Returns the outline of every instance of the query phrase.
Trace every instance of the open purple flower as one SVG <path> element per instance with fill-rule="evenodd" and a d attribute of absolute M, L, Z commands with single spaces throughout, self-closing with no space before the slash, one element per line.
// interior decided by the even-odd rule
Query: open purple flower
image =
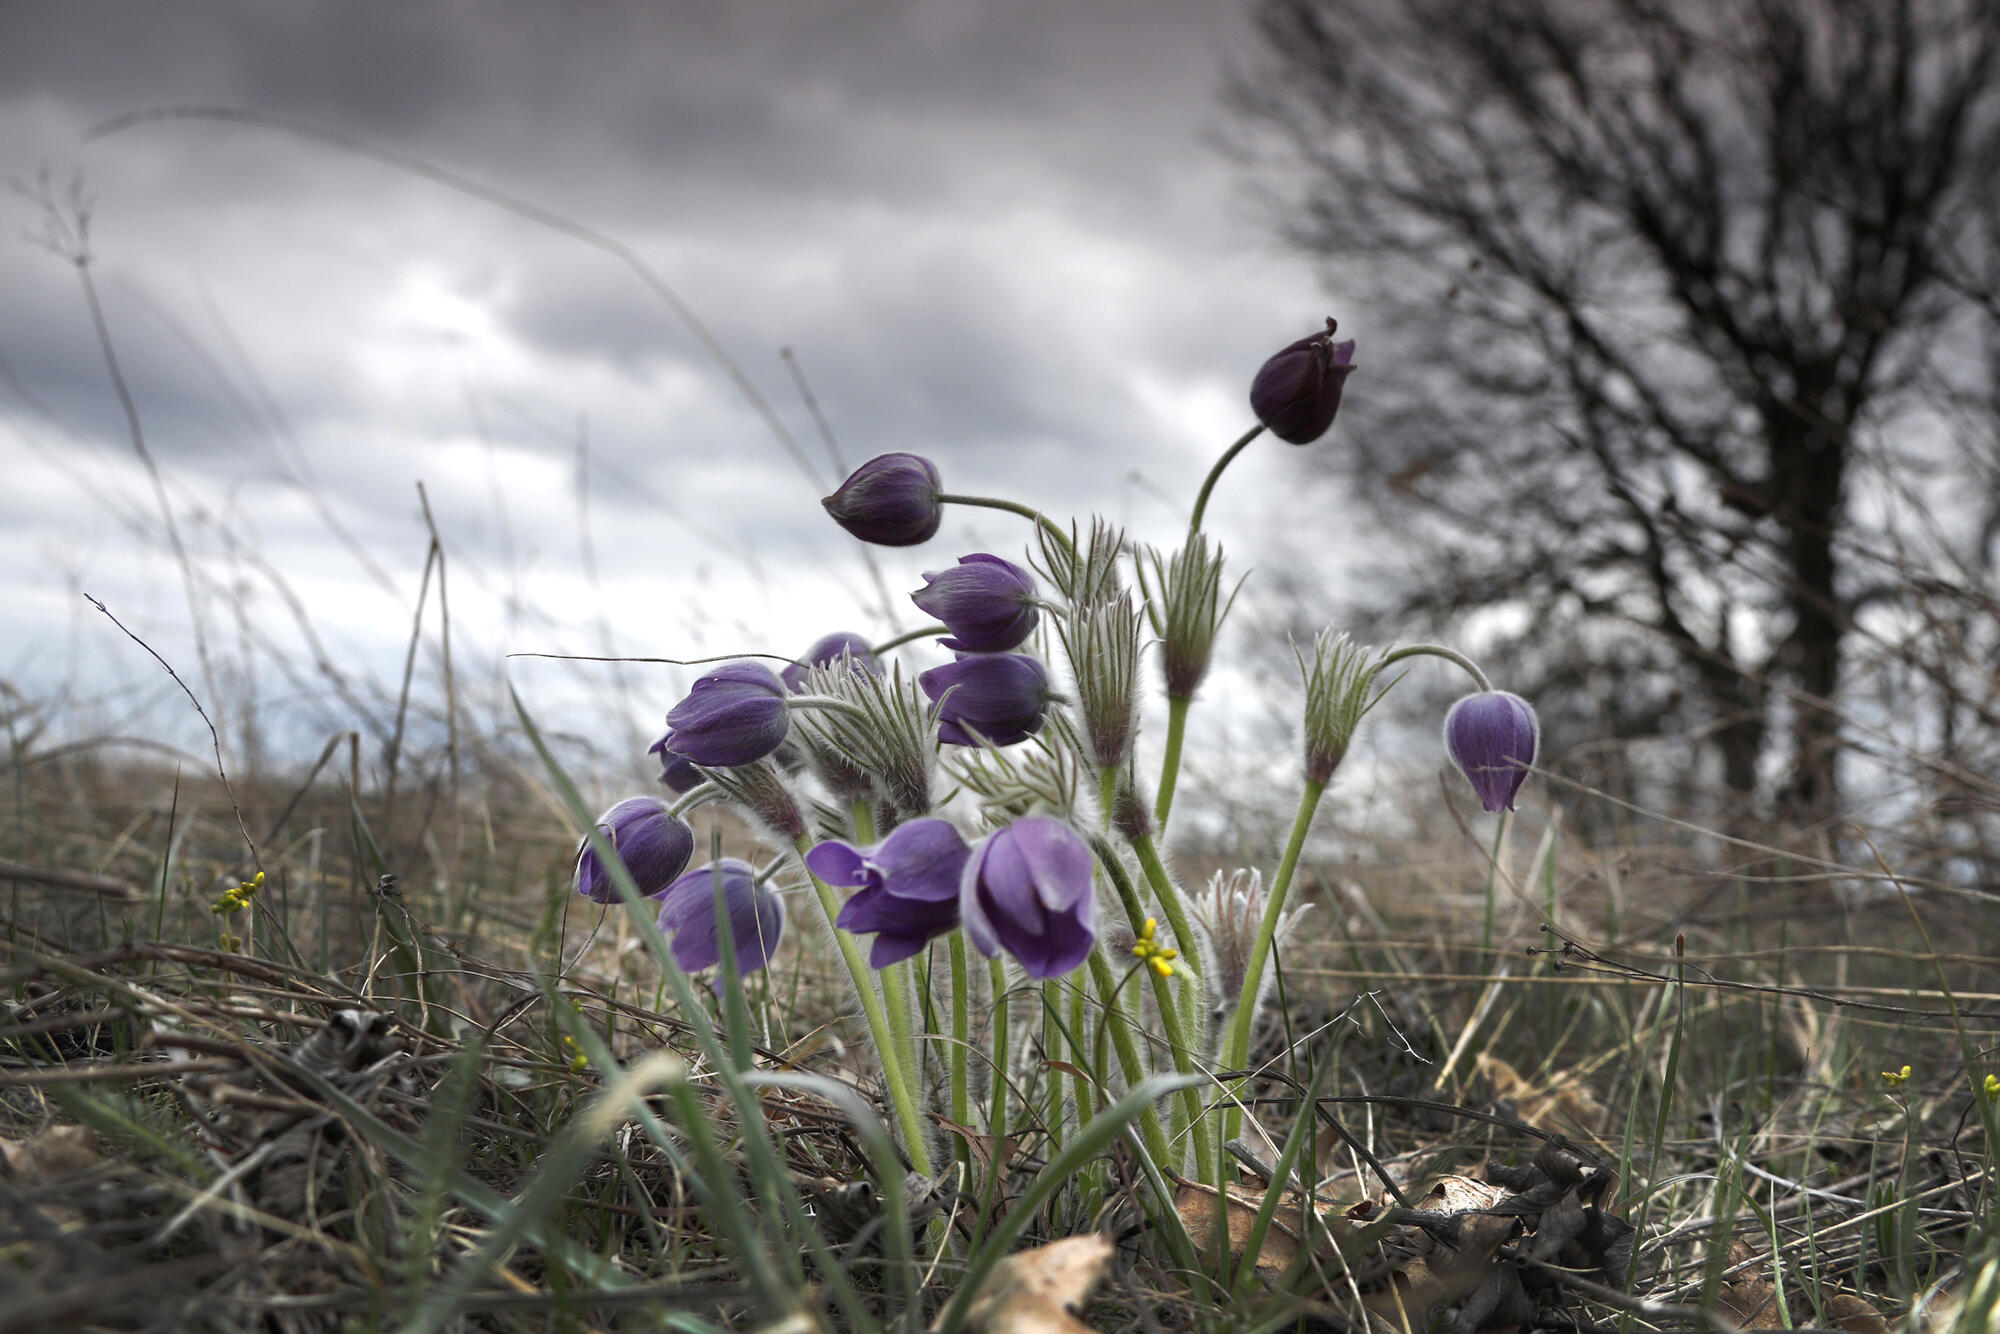
<path fill-rule="evenodd" d="M 669 749 L 667 745 L 668 738 L 664 736 L 650 747 L 648 753 L 658 755 L 661 765 L 660 782 L 676 793 L 684 795 L 705 781 L 698 768 L 688 758 Z"/>
<path fill-rule="evenodd" d="M 864 541 L 887 546 L 919 545 L 934 536 L 941 524 L 943 488 L 935 465 L 918 455 L 899 452 L 880 455 L 859 466 L 822 505 L 847 532 Z"/>
<path fill-rule="evenodd" d="M 1096 903 L 1092 888 L 1092 856 L 1083 839 L 1063 822 L 1049 817 L 1022 818 L 989 836 L 969 857 L 961 878 L 959 908 L 968 940 L 989 959 L 1004 949 L 1018 960 L 1029 977 L 1041 980 L 1069 973 L 1087 958 L 1096 939 Z"/>
<path fill-rule="evenodd" d="M 805 858 L 811 872 L 828 885 L 861 889 L 846 902 L 835 919 L 835 927 L 854 933 L 876 933 L 869 963 L 879 969 L 918 953 L 932 939 L 956 928 L 960 919 L 960 887 L 963 869 L 972 852 L 954 826 L 941 818 L 922 818 L 900 825 L 872 849 L 861 850 L 841 841 L 820 842 Z"/>
<path fill-rule="evenodd" d="M 1044 722 L 1049 695 L 1046 672 L 1039 660 L 1024 654 L 961 654 L 956 662 L 927 670 L 919 675 L 919 685 L 933 702 L 943 700 L 939 710 L 939 739 L 948 744 L 977 745 L 983 740 L 997 746 L 1013 745 L 1038 732 Z"/>
<path fill-rule="evenodd" d="M 944 648 L 967 652 L 998 652 L 1015 648 L 1028 638 L 1039 620 L 1035 582 L 1026 570 L 1000 557 L 982 552 L 962 557 L 955 568 L 925 573 L 926 586 L 910 595 L 916 606 L 944 623 L 953 637 L 940 640 Z"/>
<path fill-rule="evenodd" d="M 1332 341 L 1338 324 L 1329 317 L 1325 331 L 1295 342 L 1268 359 L 1254 376 L 1249 401 L 1258 419 L 1277 437 L 1295 445 L 1309 444 L 1329 430 L 1339 406 L 1345 381 L 1354 368 L 1352 361 L 1355 345 L 1354 340 Z"/>
<path fill-rule="evenodd" d="M 837 662 L 845 655 L 850 657 L 854 668 L 872 676 L 878 668 L 867 639 L 850 632 L 835 632 L 820 639 L 811 646 L 801 660 L 788 665 L 780 674 L 785 686 L 795 694 L 805 690 L 807 669 L 814 666 L 826 666 Z"/>
<path fill-rule="evenodd" d="M 1516 797 L 1539 753 L 1539 723 L 1533 707 L 1515 693 L 1487 690 L 1461 698 L 1449 709 L 1444 722 L 1444 740 L 1448 754 L 1469 780 L 1486 811 L 1514 810 Z"/>
<path fill-rule="evenodd" d="M 729 663 L 697 680 L 689 693 L 666 717 L 667 732 L 660 745 L 703 767 L 717 768 L 747 765 L 775 752 L 785 739 L 789 727 L 783 682 L 770 668 L 751 660 Z"/>
<path fill-rule="evenodd" d="M 665 803 L 653 797 L 635 797 L 619 802 L 598 818 L 597 826 L 616 851 L 642 895 L 658 896 L 688 864 L 694 848 L 694 835 L 688 824 L 672 814 Z M 617 903 L 621 896 L 608 868 L 603 863 L 587 838 L 580 845 L 574 869 L 576 891 L 597 904 Z"/>
<path fill-rule="evenodd" d="M 676 964 L 687 973 L 718 965 L 722 956 L 716 916 L 716 893 L 723 895 L 739 973 L 745 974 L 766 967 L 780 942 L 785 924 L 785 911 L 780 897 L 757 883 L 751 865 L 732 857 L 691 870 L 676 878 L 661 897 L 658 928 L 667 936 Z"/>

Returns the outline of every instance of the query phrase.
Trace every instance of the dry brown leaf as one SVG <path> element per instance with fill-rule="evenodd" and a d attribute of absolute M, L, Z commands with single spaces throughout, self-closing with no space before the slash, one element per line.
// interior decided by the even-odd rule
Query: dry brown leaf
<path fill-rule="evenodd" d="M 89 1169 L 101 1161 L 97 1136 L 94 1130 L 81 1125 L 54 1125 L 23 1141 L 0 1140 L 0 1160 L 4 1160 L 6 1174 L 17 1181 L 36 1182 L 59 1178 Z"/>
<path fill-rule="evenodd" d="M 1890 1334 L 1890 1326 L 1883 1316 L 1867 1301 L 1853 1294 L 1842 1293 L 1834 1295 L 1825 1302 L 1823 1316 L 1836 1328 L 1850 1334 Z"/>
<path fill-rule="evenodd" d="M 1411 1203 L 1412 1211 L 1459 1219 L 1455 1247 L 1441 1245 L 1422 1229 L 1406 1229 L 1415 1252 L 1396 1269 L 1386 1286 L 1363 1294 L 1363 1304 L 1370 1311 L 1397 1324 L 1421 1329 L 1440 1306 L 1466 1296 L 1490 1274 L 1495 1251 L 1513 1235 L 1518 1219 L 1488 1212 L 1508 1197 L 1503 1188 L 1465 1176 L 1446 1175 Z M 1385 1192 L 1377 1199 L 1378 1208 L 1388 1208 L 1394 1202 Z"/>
<path fill-rule="evenodd" d="M 1301 1194 L 1295 1190 L 1283 1191 L 1255 1261 L 1255 1269 L 1271 1277 L 1283 1272 L 1297 1256 L 1304 1225 Z M 1181 1183 L 1175 1195 L 1175 1208 L 1196 1247 L 1206 1254 L 1214 1248 L 1221 1211 L 1216 1190 L 1204 1184 L 1190 1181 Z M 1250 1234 L 1264 1199 L 1265 1190 L 1229 1185 L 1227 1218 L 1230 1255 L 1241 1256 L 1249 1245 Z M 1324 1206 L 1320 1209 L 1322 1226 L 1331 1231 L 1336 1242 L 1342 1242 L 1358 1230 L 1357 1223 L 1337 1215 L 1329 1217 Z"/>
<path fill-rule="evenodd" d="M 1095 1334 L 1072 1310 L 1082 1306 L 1102 1279 L 1115 1250 L 1109 1236 L 1095 1233 L 1064 1239 L 1011 1256 L 998 1265 L 968 1313 L 964 1329 L 970 1334 Z"/>
<path fill-rule="evenodd" d="M 1745 1329 L 1782 1329 L 1786 1327 L 1781 1320 L 1777 1292 L 1760 1264 L 1724 1281 L 1717 1292 L 1716 1311 Z M 1740 1237 L 1731 1243 L 1729 1261 L 1732 1267 L 1757 1257 L 1756 1249 L 1747 1241 Z"/>
<path fill-rule="evenodd" d="M 1523 1120 L 1537 1126 L 1554 1126 L 1587 1139 L 1595 1139 L 1607 1116 L 1604 1107 L 1580 1080 L 1560 1074 L 1539 1085 L 1532 1084 L 1505 1060 L 1483 1051 L 1476 1056 L 1475 1068 L 1491 1085 L 1495 1097 L 1514 1102 Z"/>

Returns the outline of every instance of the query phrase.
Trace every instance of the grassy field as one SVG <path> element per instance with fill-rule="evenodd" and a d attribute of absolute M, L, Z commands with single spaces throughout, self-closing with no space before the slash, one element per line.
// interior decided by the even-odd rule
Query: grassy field
<path fill-rule="evenodd" d="M 663 969 L 655 933 L 570 891 L 576 833 L 551 772 L 493 742 L 451 795 L 443 755 L 412 756 L 393 809 L 337 746 L 310 781 L 221 783 L 107 749 L 17 747 L 7 773 L 5 1018 L 0 1059 L 5 1330 L 924 1328 L 1155 1330 L 1801 1328 L 1987 1330 L 2000 1315 L 2000 1256 L 1988 1144 L 2000 1003 L 1990 897 L 1895 875 L 1859 836 L 1723 838 L 1623 811 L 1619 837 L 1585 848 L 1542 805 L 1524 809 L 1492 858 L 1441 805 L 1390 846 L 1322 820 L 1294 892 L 1313 907 L 1280 954 L 1280 994 L 1253 1044 L 1250 1128 L 1229 1202 L 1143 1154 L 1115 1077 L 1080 1067 L 1031 986 L 1010 995 L 1015 1032 L 1056 1032 L 1054 1049 L 1016 1039 L 1000 1136 L 954 1122 L 941 1058 L 926 1098 L 942 1168 L 920 1180 L 881 1131 L 879 1092 L 824 933 L 794 929 L 774 967 L 720 993 Z M 1074 1266 L 996 1263 L 1004 1253 L 1093 1233 L 1109 1243 Z M 1051 1084 L 1083 1091 L 1092 1115 L 1050 1124 Z M 1180 883 L 1196 887 L 1224 864 L 1192 848 L 1174 860 Z M 696 821 L 700 839 L 759 856 L 740 826 Z M 989 1009 L 975 1008 L 970 1047 L 989 1050 Z M 974 1063 L 971 1094 L 984 1106 L 993 1082 Z"/>

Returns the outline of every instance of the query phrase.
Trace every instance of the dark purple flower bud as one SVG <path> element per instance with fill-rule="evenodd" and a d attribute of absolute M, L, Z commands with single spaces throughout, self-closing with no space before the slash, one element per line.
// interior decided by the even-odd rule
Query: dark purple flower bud
<path fill-rule="evenodd" d="M 954 637 L 941 640 L 943 648 L 966 652 L 997 652 L 1013 649 L 1028 639 L 1039 619 L 1035 582 L 1026 570 L 998 556 L 981 553 L 964 556 L 955 568 L 925 573 L 926 587 L 911 594 L 913 602 L 923 611 L 943 622 Z"/>
<path fill-rule="evenodd" d="M 658 896 L 688 864 L 694 848 L 694 835 L 688 824 L 672 814 L 666 804 L 655 797 L 632 797 L 613 806 L 600 817 L 596 824 L 616 851 L 643 896 Z M 620 901 L 619 889 L 588 839 L 581 843 L 574 869 L 576 891 L 594 902 L 607 905 Z"/>
<path fill-rule="evenodd" d="M 1339 406 L 1345 381 L 1353 369 L 1354 340 L 1333 341 L 1337 323 L 1329 317 L 1325 331 L 1293 343 L 1268 359 L 1256 374 L 1249 395 L 1255 416 L 1277 437 L 1297 446 L 1315 441 L 1329 429 Z"/>
<path fill-rule="evenodd" d="M 766 967 L 780 942 L 786 916 L 781 898 L 756 882 L 753 867 L 739 859 L 727 859 L 689 871 L 674 881 L 662 896 L 657 926 L 668 939 L 676 964 L 687 973 L 718 965 L 722 956 L 714 898 L 719 891 L 725 906 L 740 975 Z"/>
<path fill-rule="evenodd" d="M 1444 740 L 1448 754 L 1469 780 L 1486 811 L 1514 810 L 1516 797 L 1539 753 L 1539 723 L 1534 710 L 1523 698 L 1509 692 L 1487 691 L 1465 696 L 1450 708 L 1444 722 Z"/>
<path fill-rule="evenodd" d="M 933 537 L 941 524 L 943 490 L 937 469 L 927 460 L 911 453 L 887 453 L 860 465 L 822 505 L 841 527 L 863 541 L 890 546 L 918 545 Z"/>
<path fill-rule="evenodd" d="M 801 660 L 788 665 L 780 675 L 787 688 L 795 694 L 805 690 L 807 668 L 815 666 L 827 666 L 837 662 L 845 655 L 850 658 L 854 668 L 873 676 L 878 668 L 868 641 L 859 635 L 849 632 L 838 632 L 828 635 L 814 643 Z"/>
<path fill-rule="evenodd" d="M 658 755 L 661 765 L 660 782 L 679 794 L 686 794 L 702 783 L 704 779 L 699 770 L 688 758 L 669 749 L 667 745 L 668 738 L 664 736 L 650 747 L 648 753 Z"/>
<path fill-rule="evenodd" d="M 918 677 L 920 687 L 933 702 L 943 700 L 939 708 L 939 737 L 944 743 L 973 746 L 985 741 L 999 747 L 1015 744 L 1040 731 L 1050 697 L 1045 668 L 1036 658 L 1021 654 L 961 654 L 956 662 L 927 670 Z"/>
<path fill-rule="evenodd" d="M 666 716 L 667 731 L 662 746 L 705 768 L 745 766 L 773 753 L 784 742 L 789 725 L 783 681 L 767 667 L 751 660 L 731 663 L 698 679 L 687 697 Z"/>
<path fill-rule="evenodd" d="M 970 856 L 961 879 L 959 907 L 968 940 L 989 959 L 1004 949 L 1018 960 L 1029 977 L 1041 980 L 1069 973 L 1088 957 L 1096 938 L 1096 903 L 1092 888 L 1092 856 L 1083 839 L 1063 822 L 1049 817 L 1022 818 L 989 836 Z"/>
<path fill-rule="evenodd" d="M 918 953 L 929 941 L 958 927 L 960 883 L 971 850 L 953 825 L 940 818 L 923 818 L 902 824 L 872 849 L 859 850 L 841 841 L 820 842 L 806 857 L 807 867 L 822 881 L 832 886 L 859 887 L 860 892 L 850 897 L 835 919 L 836 927 L 854 933 L 876 933 L 869 963 L 879 969 Z"/>

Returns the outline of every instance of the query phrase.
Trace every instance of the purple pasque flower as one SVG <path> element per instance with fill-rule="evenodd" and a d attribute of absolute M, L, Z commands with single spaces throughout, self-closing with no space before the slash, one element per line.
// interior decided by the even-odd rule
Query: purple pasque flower
<path fill-rule="evenodd" d="M 755 661 L 732 662 L 698 679 L 687 696 L 666 717 L 667 732 L 659 745 L 705 768 L 746 766 L 774 752 L 784 742 L 789 726 L 784 682 L 769 668 Z"/>
<path fill-rule="evenodd" d="M 694 848 L 694 835 L 687 823 L 671 813 L 665 802 L 653 797 L 633 797 L 617 803 L 597 819 L 597 827 L 614 848 L 642 895 L 651 897 L 662 893 L 687 865 Z M 620 901 L 619 889 L 587 837 L 580 845 L 573 872 L 577 892 L 595 903 L 610 904 Z"/>
<path fill-rule="evenodd" d="M 1096 902 L 1092 887 L 1092 856 L 1083 838 L 1062 821 L 1048 817 L 1026 817 L 991 834 L 969 857 L 961 877 L 959 909 L 968 940 L 989 959 L 1004 949 L 1018 960 L 1029 977 L 1041 980 L 1069 973 L 1087 958 L 1096 940 Z"/>
<path fill-rule="evenodd" d="M 1328 317 L 1325 331 L 1294 342 L 1268 359 L 1254 377 L 1249 401 L 1258 419 L 1277 437 L 1295 445 L 1309 444 L 1329 430 L 1339 406 L 1345 381 L 1353 369 L 1354 340 L 1332 341 L 1338 322 Z"/>
<path fill-rule="evenodd" d="M 935 535 L 941 523 L 943 490 L 939 473 L 931 462 L 915 454 L 897 452 L 880 455 L 859 466 L 833 494 L 821 500 L 824 507 L 840 526 L 861 540 L 880 545 L 905 546 L 921 544 Z"/>
<path fill-rule="evenodd" d="M 841 841 L 821 842 L 807 854 L 806 863 L 813 874 L 828 885 L 860 888 L 841 908 L 834 926 L 852 933 L 876 933 L 869 963 L 879 969 L 916 954 L 932 939 L 957 928 L 960 918 L 960 883 L 971 850 L 951 822 L 933 816 L 903 823 L 872 849 L 861 850 Z"/>
<path fill-rule="evenodd" d="M 1036 585 L 1028 571 L 996 555 L 977 553 L 961 557 L 956 568 L 925 573 L 926 587 L 910 594 L 917 607 L 944 623 L 953 636 L 940 641 L 944 648 L 965 652 L 998 652 L 1015 648 L 1029 638 L 1039 619 Z"/>
<path fill-rule="evenodd" d="M 754 867 L 733 857 L 690 870 L 673 881 L 662 894 L 657 926 L 667 938 L 676 963 L 686 973 L 718 965 L 722 956 L 716 916 L 716 894 L 722 894 L 740 975 L 766 967 L 778 946 L 786 923 L 782 898 L 756 882 Z"/>
<path fill-rule="evenodd" d="M 1459 699 L 1446 714 L 1443 731 L 1447 752 L 1469 781 L 1487 812 L 1514 810 L 1516 797 L 1539 752 L 1539 722 L 1534 710 L 1522 697 L 1508 692 L 1488 690 Z"/>
<path fill-rule="evenodd" d="M 668 738 L 664 736 L 649 747 L 648 753 L 658 755 L 661 765 L 660 782 L 676 793 L 684 795 L 705 781 L 698 767 L 685 756 L 679 754 L 668 748 Z"/>
<path fill-rule="evenodd" d="M 997 746 L 1013 745 L 1040 731 L 1050 697 L 1045 669 L 1038 659 L 1022 654 L 960 654 L 956 662 L 927 670 L 918 676 L 919 686 L 938 707 L 939 739 L 948 744 L 975 746 L 985 742 Z"/>
<path fill-rule="evenodd" d="M 831 665 L 847 655 L 855 669 L 873 676 L 878 668 L 867 639 L 853 632 L 835 632 L 816 641 L 801 659 L 787 666 L 780 674 L 785 686 L 795 694 L 805 690 L 807 672 L 810 667 Z"/>

